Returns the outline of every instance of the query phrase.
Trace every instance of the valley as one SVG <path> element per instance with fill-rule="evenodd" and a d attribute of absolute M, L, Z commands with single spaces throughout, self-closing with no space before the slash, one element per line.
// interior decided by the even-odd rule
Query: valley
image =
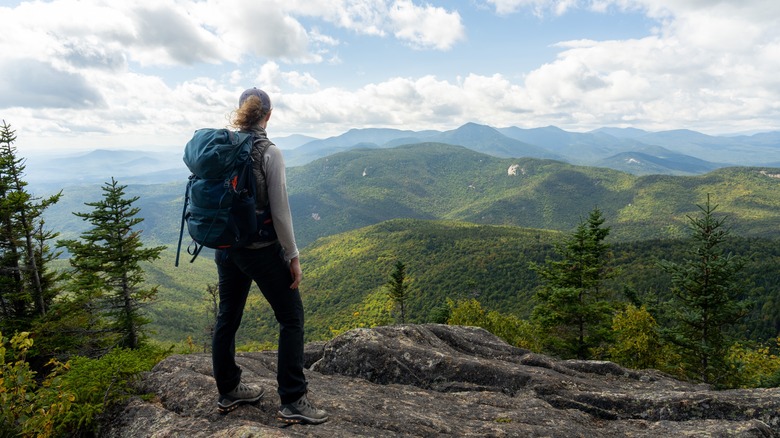
<path fill-rule="evenodd" d="M 741 328 L 756 339 L 770 339 L 780 328 L 780 304 L 777 299 L 780 216 L 780 169 L 769 166 L 734 166 L 713 168 L 699 174 L 636 174 L 605 167 L 579 165 L 543 157 L 500 157 L 463 146 L 438 142 L 424 142 L 386 147 L 353 147 L 288 169 L 288 187 L 305 277 L 302 288 L 307 310 L 307 340 L 327 339 L 348 328 L 394 322 L 383 287 L 395 261 L 407 263 L 415 293 L 410 312 L 413 322 L 430 322 L 448 299 L 477 299 L 487 308 L 527 318 L 538 281 L 528 267 L 529 262 L 541 263 L 552 254 L 552 246 L 596 208 L 602 212 L 611 231 L 608 240 L 614 247 L 616 265 L 624 274 L 614 281 L 615 299 L 625 300 L 622 291 L 628 287 L 647 304 L 660 301 L 669 283 L 654 266 L 658 258 L 675 257 L 687 232 L 688 216 L 695 215 L 708 194 L 728 221 L 735 250 L 749 258 L 748 273 L 757 302 L 753 322 Z M 181 218 L 186 170 L 164 172 L 166 158 L 153 167 L 162 180 L 134 177 L 125 182 L 128 196 L 138 196 L 144 240 L 151 245 L 167 245 L 162 258 L 147 268 L 147 281 L 160 286 L 159 298 L 149 309 L 154 340 L 179 343 L 190 337 L 196 345 L 205 345 L 213 303 L 205 289 L 217 279 L 209 251 L 204 253 L 191 265 L 185 251 L 189 241 L 185 230 L 181 267 L 173 268 Z M 64 238 L 75 238 L 87 226 L 73 214 L 100 197 L 99 183 L 85 179 L 76 184 L 61 183 L 64 198 L 47 211 L 46 224 Z M 253 294 L 248 305 L 241 342 L 275 342 L 276 328 L 270 310 L 259 294 Z M 96 178 L 101 167 L 108 173 L 117 169 L 97 160 L 85 174 Z M 44 187 L 31 180 L 40 170 L 30 166 L 31 187 Z M 124 159 L 140 159 L 130 153 Z M 91 157 L 112 157 L 111 153 Z"/>

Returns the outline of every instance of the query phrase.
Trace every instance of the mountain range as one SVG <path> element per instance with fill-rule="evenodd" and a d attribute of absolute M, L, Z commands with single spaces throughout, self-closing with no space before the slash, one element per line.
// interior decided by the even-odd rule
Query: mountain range
<path fill-rule="evenodd" d="M 353 129 L 341 135 L 322 140 L 313 140 L 286 152 L 287 165 L 297 166 L 334 153 L 355 148 L 385 148 L 414 143 L 433 142 L 458 145 L 496 157 L 533 158 L 553 159 L 579 165 L 606 167 L 639 175 L 656 174 L 688 175 L 701 174 L 720 167 L 737 166 L 780 166 L 780 130 L 748 136 L 711 136 L 688 130 L 653 132 L 630 128 L 605 128 L 583 133 L 565 131 L 554 126 L 526 129 L 516 127 L 498 128 L 470 123 L 450 131 L 415 131 L 387 129 Z"/>
<path fill-rule="evenodd" d="M 611 231 L 609 241 L 626 245 L 624 254 L 638 253 L 664 257 L 674 252 L 663 241 L 687 236 L 690 216 L 695 216 L 709 195 L 735 236 L 745 239 L 745 255 L 761 254 L 750 274 L 771 297 L 778 279 L 775 248 L 780 229 L 780 169 L 769 166 L 735 166 L 718 168 L 697 175 L 635 174 L 603 167 L 579 165 L 560 160 L 568 148 L 548 149 L 519 139 L 497 145 L 498 130 L 478 125 L 469 125 L 448 133 L 450 143 L 432 142 L 390 144 L 350 148 L 288 168 L 288 188 L 298 242 L 306 268 L 308 317 L 312 336 L 323 340 L 342 327 L 354 326 L 356 318 L 369 322 L 388 318 L 382 288 L 393 262 L 402 258 L 410 261 L 410 277 L 428 293 L 412 306 L 421 320 L 435 313 L 446 297 L 477 297 L 487 305 L 525 316 L 533 283 L 527 267 L 529 261 L 541 262 L 561 235 L 577 226 L 594 207 L 601 210 Z M 126 196 L 137 196 L 144 239 L 151 244 L 168 245 L 164 258 L 147 271 L 151 282 L 161 285 L 161 300 L 149 309 L 159 339 L 180 340 L 188 334 L 200 333 L 207 321 L 205 285 L 214 280 L 213 265 L 205 251 L 193 265 L 185 261 L 174 270 L 172 254 L 178 240 L 187 173 L 178 153 L 101 150 L 78 156 L 57 158 L 60 167 L 41 167 L 42 161 L 29 160 L 26 172 L 30 187 L 64 191 L 61 201 L 46 210 L 46 227 L 61 234 L 60 238 L 76 238 L 88 225 L 71 213 L 89 211 L 85 203 L 101 199 L 101 184 L 113 176 L 126 187 Z M 248 305 L 256 318 L 248 322 L 253 339 L 273 339 L 273 316 L 259 297 Z M 470 132 L 483 142 L 496 156 L 451 143 L 456 136 Z M 655 166 L 705 165 L 691 155 L 656 157 Z M 548 151 L 544 157 L 501 157 L 497 154 L 519 149 Z M 764 336 L 780 319 L 760 314 L 763 326 L 751 329 Z M 610 134 L 591 133 L 595 136 L 610 135 L 615 143 L 642 134 L 628 130 Z M 621 277 L 621 287 L 651 281 Z M 628 277 L 643 271 L 634 264 L 625 271 Z M 664 284 L 652 284 L 638 290 L 663 290 Z M 306 147 L 316 150 L 311 140 L 284 154 Z M 655 147 L 635 145 L 649 155 Z M 369 133 L 361 130 L 349 134 L 358 137 Z M 658 273 L 645 274 L 654 282 Z M 631 248 L 642 243 L 641 253 Z"/>
<path fill-rule="evenodd" d="M 386 149 L 408 144 L 441 143 L 460 146 L 498 158 L 530 158 L 551 159 L 577 165 L 609 168 L 637 175 L 663 174 L 668 175 L 700 175 L 719 168 L 734 166 L 757 166 L 780 167 L 780 131 L 738 136 L 711 136 L 688 130 L 653 132 L 630 128 L 605 128 L 583 133 L 565 131 L 553 126 L 528 129 L 515 127 L 499 128 L 470 123 L 449 131 L 425 130 L 419 131 L 368 128 L 350 130 L 340 135 L 324 139 L 295 135 L 272 139 L 283 149 L 287 167 L 298 167 L 339 152 L 357 149 Z M 32 187 L 39 191 L 52 191 L 64 186 L 85 183 L 102 183 L 113 177 L 128 184 L 139 183 L 144 184 L 177 181 L 187 177 L 188 172 L 182 161 L 183 144 L 180 148 L 166 148 L 160 151 L 99 150 L 69 154 L 55 152 L 28 158 L 26 170 Z"/>
<path fill-rule="evenodd" d="M 587 211 L 598 206 L 617 227 L 617 235 L 626 238 L 673 235 L 684 228 L 685 216 L 704 200 L 703 194 L 712 192 L 725 213 L 734 211 L 736 218 L 752 218 L 749 234 L 772 232 L 778 204 L 774 190 L 764 186 L 778 180 L 766 176 L 780 174 L 770 169 L 780 165 L 780 131 L 745 136 L 717 137 L 686 130 L 651 132 L 630 128 L 604 128 L 584 133 L 568 132 L 555 127 L 524 129 L 513 127 L 501 129 L 470 123 L 451 131 L 376 129 L 353 129 L 339 136 L 319 140 L 297 135 L 276 140 L 284 150 L 297 235 L 301 244 L 309 244 L 317 238 L 395 218 L 452 219 L 562 230 L 570 230 Z M 113 177 L 149 206 L 143 213 L 156 241 L 171 242 L 175 240 L 185 182 L 189 173 L 182 160 L 182 150 L 135 151 L 105 149 L 73 154 L 55 153 L 27 158 L 25 173 L 31 191 L 42 196 L 65 188 L 63 200 L 51 211 L 67 233 L 76 233 L 84 226 L 69 213 L 83 210 L 83 204 L 100 196 L 99 186 Z M 744 180 L 746 190 L 730 190 L 719 186 L 733 177 Z"/>
<path fill-rule="evenodd" d="M 593 208 L 600 208 L 612 229 L 615 239 L 630 240 L 679 237 L 686 232 L 688 216 L 696 213 L 709 194 L 721 213 L 730 216 L 735 231 L 744 236 L 776 236 L 780 230 L 780 169 L 769 167 L 729 167 L 694 176 L 651 175 L 639 176 L 602 167 L 580 166 L 549 159 L 523 158 L 499 158 L 459 146 L 440 143 L 421 143 L 381 149 L 355 149 L 339 153 L 288 169 L 288 189 L 299 246 L 304 247 L 319 238 L 397 218 L 461 220 L 479 224 L 507 225 L 564 231 L 572 230 Z M 128 196 L 138 196 L 147 237 L 164 244 L 177 242 L 187 173 L 181 171 L 176 182 L 153 184 L 116 179 L 127 186 Z M 63 185 L 63 199 L 47 211 L 48 222 L 64 233 L 77 233 L 86 225 L 70 213 L 85 211 L 84 203 L 96 201 L 101 196 L 100 183 L 85 183 L 77 185 Z"/>

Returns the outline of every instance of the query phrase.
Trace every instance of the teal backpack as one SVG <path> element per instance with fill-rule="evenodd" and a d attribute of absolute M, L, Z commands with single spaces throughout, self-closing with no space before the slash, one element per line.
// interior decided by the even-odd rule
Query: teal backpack
<path fill-rule="evenodd" d="M 252 167 L 251 151 L 255 137 L 250 133 L 232 131 L 225 129 L 198 129 L 185 147 L 183 160 L 191 172 L 186 188 L 175 266 L 178 266 L 185 223 L 193 242 L 188 248 L 192 263 L 204 247 L 219 249 L 239 247 L 262 240 L 272 240 L 276 238 L 270 218 L 270 210 L 266 208 L 261 216 L 256 215 L 255 197 L 256 185 Z"/>

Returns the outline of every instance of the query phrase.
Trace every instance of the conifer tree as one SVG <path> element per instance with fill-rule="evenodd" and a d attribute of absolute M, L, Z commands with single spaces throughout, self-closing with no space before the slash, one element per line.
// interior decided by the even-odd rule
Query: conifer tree
<path fill-rule="evenodd" d="M 69 240 L 60 242 L 71 254 L 70 264 L 74 268 L 71 285 L 81 301 L 92 310 L 87 313 L 93 327 L 97 329 L 105 328 L 117 335 L 116 345 L 120 347 L 139 348 L 143 333 L 142 327 L 150 321 L 142 313 L 142 305 L 153 299 L 157 292 L 157 287 L 143 288 L 144 274 L 141 264 L 158 258 L 164 246 L 144 248 L 140 238 L 141 230 L 137 227 L 144 219 L 136 217 L 140 209 L 132 205 L 139 197 L 125 198 L 125 185 L 120 185 L 114 178 L 103 185 L 103 200 L 84 204 L 94 208 L 90 213 L 73 213 L 91 224 L 92 228 L 81 234 L 81 241 Z"/>
<path fill-rule="evenodd" d="M 400 315 L 401 323 L 405 323 L 406 311 L 406 305 L 410 291 L 408 284 L 406 282 L 406 268 L 403 262 L 397 261 L 393 272 L 390 279 L 387 284 L 388 292 L 392 301 L 400 310 Z"/>
<path fill-rule="evenodd" d="M 14 144 L 16 140 L 15 131 L 3 120 L 0 126 L 0 264 L 0 328 L 6 326 L 13 330 L 29 330 L 35 319 L 45 316 L 57 292 L 54 286 L 54 274 L 47 272 L 45 264 L 55 257 L 49 250 L 48 241 L 55 238 L 58 234 L 44 231 L 42 216 L 44 210 L 59 200 L 61 193 L 42 199 L 33 197 L 26 189 L 27 183 L 24 179 L 25 159 L 18 158 Z"/>
<path fill-rule="evenodd" d="M 681 358 L 682 371 L 687 377 L 707 383 L 715 383 L 728 375 L 727 355 L 730 343 L 726 330 L 747 314 L 747 303 L 739 303 L 738 298 L 745 290 L 745 285 L 740 281 L 739 273 L 743 265 L 742 260 L 725 251 L 723 247 L 730 232 L 724 225 L 725 217 L 716 218 L 714 213 L 718 205 L 712 206 L 708 194 L 706 204 L 699 207 L 700 215 L 696 217 L 688 216 L 691 232 L 690 241 L 683 262 L 660 261 L 660 267 L 671 275 L 671 299 L 667 306 L 671 325 L 664 330 L 665 337 L 675 346 Z"/>
<path fill-rule="evenodd" d="M 602 287 L 602 282 L 611 276 L 609 261 L 611 257 L 609 245 L 604 242 L 610 231 L 609 227 L 603 227 L 604 219 L 599 209 L 594 209 L 587 220 L 580 223 L 574 232 L 561 244 L 556 245 L 556 252 L 561 259 L 557 260 L 547 259 L 544 265 L 531 264 L 531 268 L 539 274 L 543 283 L 536 295 L 536 302 L 531 317 L 541 328 L 548 331 L 549 336 L 545 347 L 554 354 L 582 359 L 590 358 L 592 348 L 601 346 L 609 336 L 610 330 L 612 307 L 607 293 Z"/>

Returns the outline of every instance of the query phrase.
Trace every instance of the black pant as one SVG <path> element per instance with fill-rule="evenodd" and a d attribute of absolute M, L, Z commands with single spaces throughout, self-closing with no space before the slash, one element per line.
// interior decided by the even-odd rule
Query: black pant
<path fill-rule="evenodd" d="M 303 373 L 304 358 L 303 353 L 304 318 L 302 301 L 298 289 L 289 289 L 293 281 L 288 262 L 283 259 L 280 244 L 258 249 L 241 249 L 216 250 L 215 257 L 219 278 L 219 311 L 212 344 L 213 373 L 220 393 L 228 393 L 240 383 L 241 370 L 235 361 L 235 336 L 240 324 L 252 280 L 256 283 L 273 310 L 280 327 L 277 370 L 278 391 L 282 404 L 290 403 L 298 399 L 306 392 L 307 382 Z"/>

